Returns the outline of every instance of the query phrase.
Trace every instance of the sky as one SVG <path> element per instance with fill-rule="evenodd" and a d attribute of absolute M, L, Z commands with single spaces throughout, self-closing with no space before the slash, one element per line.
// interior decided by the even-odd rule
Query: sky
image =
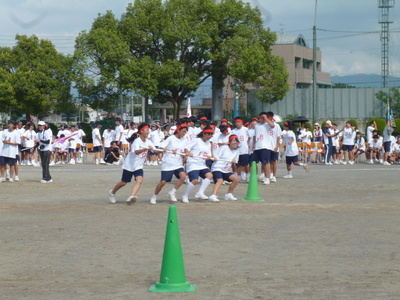
<path fill-rule="evenodd" d="M 378 0 L 248 0 L 251 5 L 260 9 L 263 17 L 265 26 L 280 34 L 302 34 L 312 48 L 312 29 L 314 22 L 315 3 L 317 3 L 316 23 L 317 29 L 317 45 L 322 53 L 322 70 L 332 75 L 381 74 L 381 50 Z M 133 1 L 119 0 L 0 0 L 0 46 L 14 46 L 16 34 L 34 35 L 51 40 L 59 52 L 69 54 L 73 53 L 75 37 L 83 30 L 90 30 L 91 25 L 98 14 L 102 14 L 110 9 L 118 18 L 124 12 L 127 4 Z M 400 76 L 400 15 L 395 13 L 400 5 L 398 2 L 389 13 L 393 22 L 390 26 L 391 32 L 390 39 L 389 72 L 391 76 Z"/>

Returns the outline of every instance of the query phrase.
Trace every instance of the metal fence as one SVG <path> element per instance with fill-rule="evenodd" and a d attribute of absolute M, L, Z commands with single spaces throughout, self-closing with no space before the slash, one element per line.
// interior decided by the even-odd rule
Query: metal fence
<path fill-rule="evenodd" d="M 376 98 L 375 94 L 380 91 L 384 91 L 388 93 L 390 89 L 374 88 L 360 88 L 338 89 L 317 89 L 317 120 L 334 119 L 367 119 L 375 117 L 384 117 L 386 106 Z M 313 109 L 312 89 L 291 89 L 282 101 L 271 104 L 263 103 L 256 98 L 253 91 L 248 93 L 248 103 L 252 103 L 255 107 L 257 112 L 266 111 L 271 111 L 282 116 L 293 115 L 301 115 L 310 118 L 312 117 Z"/>

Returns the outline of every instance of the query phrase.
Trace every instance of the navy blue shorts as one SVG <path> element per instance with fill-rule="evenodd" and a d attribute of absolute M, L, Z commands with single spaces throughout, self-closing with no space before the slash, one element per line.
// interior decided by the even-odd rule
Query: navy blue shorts
<path fill-rule="evenodd" d="M 184 172 L 184 170 L 183 168 L 179 168 L 179 169 L 168 171 L 161 171 L 161 181 L 171 182 L 173 176 L 174 174 L 177 179 L 180 179 L 180 173 L 183 172 Z"/>
<path fill-rule="evenodd" d="M 286 164 L 288 165 L 292 165 L 290 164 L 294 163 L 298 162 L 298 156 L 286 156 Z"/>
<path fill-rule="evenodd" d="M 135 178 L 140 176 L 143 177 L 143 169 L 140 169 L 133 172 L 123 169 L 123 172 L 121 181 L 126 183 L 131 182 L 132 177 L 134 176 Z"/>
<path fill-rule="evenodd" d="M 341 150 L 344 151 L 349 151 L 349 152 L 353 150 L 354 149 L 354 145 L 342 145 Z"/>
<path fill-rule="evenodd" d="M 361 154 L 365 152 L 365 151 L 361 149 L 357 149 L 356 153 L 360 153 Z"/>
<path fill-rule="evenodd" d="M 205 179 L 207 173 L 211 173 L 211 171 L 207 168 L 200 170 L 194 170 L 188 173 L 189 179 L 189 181 L 198 180 L 199 176 L 200 177 L 204 179 Z"/>
<path fill-rule="evenodd" d="M 97 146 L 93 147 L 93 152 L 101 152 L 103 150 L 102 146 Z"/>
<path fill-rule="evenodd" d="M 390 152 L 390 150 L 391 142 L 389 141 L 383 143 L 383 148 L 385 152 L 386 154 L 386 152 Z"/>
<path fill-rule="evenodd" d="M 207 165 L 210 169 L 211 167 L 214 162 L 213 160 L 206 160 L 206 167 Z"/>
<path fill-rule="evenodd" d="M 272 151 L 271 154 L 271 161 L 277 161 L 279 158 L 279 152 L 276 152 Z"/>
<path fill-rule="evenodd" d="M 214 171 L 213 173 L 212 171 L 214 183 L 216 183 L 218 179 L 224 179 L 222 180 L 230 182 L 232 181 L 228 178 L 234 174 L 230 172 L 231 173 L 225 173 L 218 171 Z"/>
<path fill-rule="evenodd" d="M 332 154 L 336 154 L 337 152 L 337 147 L 336 146 L 332 146 Z"/>
<path fill-rule="evenodd" d="M 241 154 L 243 155 L 239 155 L 239 159 L 236 165 L 237 166 L 245 166 L 249 164 L 250 162 L 250 155 L 248 154 Z"/>
<path fill-rule="evenodd" d="M 16 164 L 18 160 L 17 158 L 1 157 L 1 158 L 0 164 L 3 165 L 9 164 L 7 165 L 12 166 Z"/>
<path fill-rule="evenodd" d="M 26 153 L 33 153 L 34 151 L 34 147 L 30 148 L 27 148 L 21 151 L 21 152 Z"/>
<path fill-rule="evenodd" d="M 258 149 L 260 150 L 255 150 L 253 153 L 253 161 L 257 162 L 256 163 L 260 162 L 263 164 L 267 164 L 270 162 L 271 158 L 271 152 L 273 151 L 266 149 Z"/>
<path fill-rule="evenodd" d="M 75 149 L 73 148 L 69 148 L 69 153 L 75 153 Z"/>

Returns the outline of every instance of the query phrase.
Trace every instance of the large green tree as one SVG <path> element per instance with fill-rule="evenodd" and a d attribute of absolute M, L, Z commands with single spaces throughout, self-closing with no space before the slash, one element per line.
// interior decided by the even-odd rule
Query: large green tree
<path fill-rule="evenodd" d="M 118 19 L 110 12 L 98 16 L 89 32 L 82 32 L 77 39 L 75 56 L 76 60 L 76 80 L 79 91 L 86 96 L 88 102 L 92 102 L 99 107 L 106 107 L 113 103 L 114 98 L 124 90 L 133 90 L 145 97 L 150 97 L 162 103 L 169 102 L 174 106 L 174 114 L 177 119 L 182 102 L 195 91 L 207 78 L 212 77 L 214 89 L 221 88 L 226 77 L 232 76 L 234 81 L 239 83 L 243 91 L 251 84 L 260 89 L 258 94 L 261 100 L 269 102 L 281 100 L 288 90 L 287 79 L 288 75 L 283 60 L 271 54 L 270 48 L 277 36 L 263 27 L 260 12 L 241 0 L 224 0 L 217 2 L 213 0 L 138 0 L 127 6 L 126 12 Z"/>
<path fill-rule="evenodd" d="M 60 113 L 67 109 L 71 108 L 72 104 L 70 91 L 71 83 L 72 58 L 58 53 L 50 41 L 44 39 L 40 39 L 35 36 L 16 35 L 17 44 L 12 48 L 6 47 L 0 47 L 0 111 L 8 111 L 11 107 L 25 113 L 27 118 L 31 115 L 42 117 L 46 116 L 51 112 Z"/>

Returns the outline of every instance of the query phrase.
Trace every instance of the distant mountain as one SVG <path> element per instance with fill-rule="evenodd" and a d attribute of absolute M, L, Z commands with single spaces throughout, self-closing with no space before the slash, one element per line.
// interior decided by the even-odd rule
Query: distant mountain
<path fill-rule="evenodd" d="M 371 74 L 355 74 L 357 75 L 339 76 L 331 76 L 331 81 L 334 83 L 343 83 L 354 86 L 359 87 L 381 87 L 381 75 Z M 389 84 L 388 86 L 392 87 L 396 86 L 400 86 L 400 77 L 389 76 Z"/>

